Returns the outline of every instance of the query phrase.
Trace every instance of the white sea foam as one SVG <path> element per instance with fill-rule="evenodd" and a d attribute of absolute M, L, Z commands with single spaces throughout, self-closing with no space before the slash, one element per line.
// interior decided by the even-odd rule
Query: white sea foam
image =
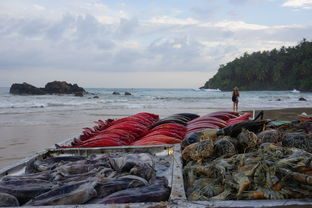
<path fill-rule="evenodd" d="M 294 89 L 290 92 L 295 93 L 299 93 L 301 92 L 295 89 Z"/>
<path fill-rule="evenodd" d="M 221 92 L 221 90 L 219 89 L 203 89 L 204 91 L 211 92 Z"/>

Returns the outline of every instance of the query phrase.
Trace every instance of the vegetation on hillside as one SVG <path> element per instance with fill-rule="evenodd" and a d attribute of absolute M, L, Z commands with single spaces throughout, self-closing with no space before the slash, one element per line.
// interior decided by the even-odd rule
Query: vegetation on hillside
<path fill-rule="evenodd" d="M 296 46 L 287 48 L 283 46 L 280 50 L 274 49 L 270 51 L 256 52 L 250 54 L 246 53 L 242 56 L 230 62 L 225 65 L 221 65 L 216 75 L 204 84 L 203 88 L 211 88 L 215 89 L 218 88 L 222 90 L 232 90 L 236 85 L 241 90 L 290 90 L 295 89 L 303 91 L 312 91 L 312 43 L 304 39 Z"/>

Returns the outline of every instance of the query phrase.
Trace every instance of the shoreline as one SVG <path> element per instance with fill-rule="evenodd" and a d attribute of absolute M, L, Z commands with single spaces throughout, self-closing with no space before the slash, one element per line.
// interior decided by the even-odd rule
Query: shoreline
<path fill-rule="evenodd" d="M 110 118 L 121 118 L 141 112 L 148 112 L 157 114 L 162 118 L 175 113 L 181 113 L 185 111 L 185 109 L 146 109 L 117 109 L 113 112 L 107 109 L 92 111 L 85 110 L 74 113 L 70 111 L 30 113 L 18 114 L 2 114 L 0 122 L 0 169 L 10 165 L 47 148 L 54 146 L 54 144 L 64 141 L 67 139 L 77 136 L 82 132 L 82 127 L 91 127 L 96 125 L 92 122 L 100 119 L 104 120 Z M 264 109 L 264 119 L 281 120 L 296 120 L 301 113 L 304 112 L 308 114 L 312 114 L 312 108 L 286 108 L 282 109 Z M 202 116 L 209 113 L 217 111 L 229 110 L 231 109 L 205 109 L 188 109 L 187 112 L 196 113 Z M 251 112 L 254 110 L 246 110 L 244 109 L 239 112 Z M 259 111 L 261 110 L 256 110 L 255 116 Z"/>

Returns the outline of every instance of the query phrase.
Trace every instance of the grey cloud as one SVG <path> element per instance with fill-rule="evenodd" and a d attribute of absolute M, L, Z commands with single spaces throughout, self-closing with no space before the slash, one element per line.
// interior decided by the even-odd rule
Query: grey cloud
<path fill-rule="evenodd" d="M 75 22 L 76 21 L 74 16 L 72 15 L 66 14 L 62 16 L 61 20 L 52 24 L 51 25 L 47 30 L 46 32 L 46 36 L 51 39 L 56 40 L 61 39 L 65 32 L 65 31 L 74 26 Z"/>
<path fill-rule="evenodd" d="M 93 63 L 93 57 L 97 57 L 99 53 L 104 61 L 109 56 L 102 51 L 105 49 L 112 49 L 115 45 L 110 39 L 111 36 L 106 37 L 108 33 L 104 26 L 100 24 L 92 17 L 88 16 L 75 18 L 69 15 L 65 15 L 60 21 L 54 22 L 49 22 L 42 24 L 43 20 L 34 19 L 28 20 L 23 20 L 11 19 L 6 22 L 15 22 L 15 27 L 6 29 L 6 36 L 0 36 L 0 42 L 1 46 L 0 51 L 0 69 L 31 67 L 57 67 L 62 68 L 66 67 L 79 68 L 91 68 L 98 69 L 98 63 Z M 63 34 L 70 31 L 68 37 Z"/>
<path fill-rule="evenodd" d="M 229 2 L 230 3 L 234 5 L 242 5 L 252 2 L 254 2 L 254 0 L 228 0 Z"/>
<path fill-rule="evenodd" d="M 197 42 L 193 41 L 186 37 L 182 38 L 174 38 L 164 39 L 166 38 L 156 40 L 150 44 L 149 49 L 149 51 L 154 52 L 158 54 L 162 54 L 164 57 L 168 57 L 177 59 L 183 57 L 190 57 L 198 56 L 200 52 L 200 48 L 203 46 Z"/>
<path fill-rule="evenodd" d="M 43 30 L 44 32 L 48 26 L 48 22 L 45 21 L 41 19 L 32 19 L 30 20 L 24 20 L 24 22 L 21 22 L 20 27 L 20 33 L 26 36 L 34 37 L 42 34 Z"/>
<path fill-rule="evenodd" d="M 204 46 L 197 41 L 191 39 L 187 37 L 183 37 L 181 38 L 164 38 L 158 39 L 151 43 L 147 50 L 147 52 L 151 57 L 155 56 L 160 58 L 160 64 L 163 70 L 164 69 L 173 71 L 178 70 L 182 71 L 189 70 L 199 70 L 199 71 L 203 70 L 204 63 L 199 59 L 203 56 L 201 53 Z"/>
<path fill-rule="evenodd" d="M 265 0 L 228 0 L 229 2 L 230 3 L 235 6 L 254 6 L 259 4 L 264 3 L 267 1 Z"/>
<path fill-rule="evenodd" d="M 116 45 L 112 40 L 108 39 L 104 39 L 98 38 L 99 39 L 95 40 L 95 44 L 98 49 L 103 50 L 109 50 L 113 49 Z"/>
<path fill-rule="evenodd" d="M 212 41 L 219 41 L 233 36 L 234 32 L 230 31 L 229 29 L 223 28 L 218 28 L 214 26 L 202 26 L 197 24 L 189 25 L 181 25 L 159 24 L 155 24 L 153 25 L 149 23 L 150 24 L 141 25 L 140 29 L 137 30 L 137 34 L 140 36 L 145 37 L 153 37 L 153 41 L 152 39 L 151 42 L 156 40 L 160 38 L 161 37 L 167 38 L 172 37 L 179 37 L 184 36 L 193 37 L 197 39 L 204 39 Z"/>
<path fill-rule="evenodd" d="M 129 19 L 121 18 L 120 21 L 119 27 L 117 33 L 118 37 L 122 38 L 126 38 L 130 37 L 130 36 L 135 30 L 138 26 L 138 20 L 135 18 Z"/>
<path fill-rule="evenodd" d="M 196 7 L 194 7 L 189 10 L 192 12 L 193 16 L 199 19 L 211 19 L 209 20 L 213 19 L 216 14 L 218 10 L 218 7 L 206 8 Z"/>
<path fill-rule="evenodd" d="M 98 22 L 96 18 L 90 15 L 86 15 L 85 17 L 82 16 L 78 16 L 77 20 L 76 18 L 76 22 L 75 26 L 77 31 L 75 33 L 76 38 L 79 40 L 83 40 L 87 39 L 92 38 L 102 32 L 105 32 L 105 27 L 101 27 L 103 26 Z"/>
<path fill-rule="evenodd" d="M 187 25 L 171 24 L 158 24 L 140 20 L 136 18 L 122 19 L 117 24 L 105 24 L 100 22 L 92 15 L 75 16 L 67 13 L 57 20 L 53 20 L 35 18 L 21 19 L 16 18 L 0 17 L 0 69 L 37 68 L 79 69 L 89 71 L 168 71 L 215 71 L 219 65 L 225 63 L 241 53 L 241 43 L 245 42 L 251 48 L 259 47 L 253 43 L 259 40 L 264 41 L 299 41 L 304 33 L 310 35 L 306 39 L 311 39 L 312 27 L 271 28 L 259 30 L 242 29 L 237 32 L 224 27 L 211 26 L 196 23 Z M 211 46 L 203 44 L 203 42 L 212 42 Z M 229 45 L 221 44 L 229 41 Z"/>
<path fill-rule="evenodd" d="M 136 61 L 141 58 L 141 53 L 139 51 L 132 49 L 124 49 L 117 52 L 114 57 L 113 64 L 122 65 L 126 65 L 131 64 L 135 62 Z"/>
<path fill-rule="evenodd" d="M 252 31 L 254 30 L 244 30 L 238 31 L 232 36 L 236 39 L 239 39 L 249 41 L 251 42 L 256 40 L 269 41 L 286 41 L 290 42 L 295 41 L 299 41 L 303 38 L 305 38 L 311 40 L 312 38 L 312 26 L 301 27 L 293 26 L 294 27 L 291 26 L 287 27 L 280 27 L 282 28 L 275 27 L 267 28 L 267 29 Z"/>
<path fill-rule="evenodd" d="M 243 16 L 238 12 L 233 10 L 231 10 L 227 12 L 227 16 L 228 15 L 230 19 L 239 19 Z"/>

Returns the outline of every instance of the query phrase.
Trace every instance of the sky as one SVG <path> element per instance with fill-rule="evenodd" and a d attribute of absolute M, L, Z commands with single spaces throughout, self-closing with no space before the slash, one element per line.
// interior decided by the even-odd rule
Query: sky
<path fill-rule="evenodd" d="M 130 88 L 199 88 L 217 72 L 219 66 L 241 56 L 246 52 L 251 53 L 257 51 L 269 50 L 286 46 L 296 46 L 303 38 L 312 41 L 312 0 L 154 0 L 0 0 L 0 86 L 9 87 L 13 83 L 27 82 L 41 88 L 48 82 L 56 80 L 63 80 L 83 87 Z"/>

